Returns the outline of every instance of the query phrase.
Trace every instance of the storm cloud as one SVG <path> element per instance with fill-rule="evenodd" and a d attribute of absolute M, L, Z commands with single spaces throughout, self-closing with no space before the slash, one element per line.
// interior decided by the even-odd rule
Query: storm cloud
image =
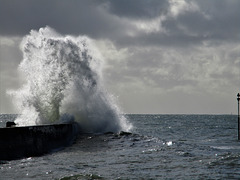
<path fill-rule="evenodd" d="M 125 111 L 129 113 L 228 113 L 235 112 L 235 97 L 240 86 L 240 44 L 240 20 L 240 1 L 236 0 L 120 0 L 81 0 L 77 1 L 71 0 L 66 1 L 62 0 L 21 0 L 0 0 L 0 29 L 1 95 L 1 100 L 10 103 L 9 97 L 3 95 L 7 89 L 18 85 L 20 81 L 16 72 L 17 67 L 22 58 L 17 46 L 23 36 L 29 33 L 31 29 L 38 29 L 47 25 L 63 34 L 86 35 L 93 39 L 105 58 L 104 76 L 107 88 L 114 94 L 119 97 L 119 101 Z M 10 105 L 5 109 L 2 104 L 0 112 L 6 112 Z"/>

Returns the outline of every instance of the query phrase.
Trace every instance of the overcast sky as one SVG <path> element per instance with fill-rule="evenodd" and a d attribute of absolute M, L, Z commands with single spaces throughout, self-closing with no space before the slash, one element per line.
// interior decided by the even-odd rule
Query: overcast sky
<path fill-rule="evenodd" d="M 47 25 L 53 28 L 61 34 L 86 35 L 93 39 L 105 59 L 105 65 L 103 73 L 107 89 L 118 98 L 119 104 L 125 113 L 173 113 L 224 114 L 237 113 L 237 106 L 236 95 L 240 90 L 240 0 L 234 0 L 103 0 L 10 0 L 0 0 L 0 105 L 0 113 L 15 113 L 11 100 L 6 94 L 6 90 L 20 87 L 23 81 L 17 72 L 17 66 L 23 58 L 18 46 L 23 36 L 29 33 L 31 29 L 38 29 Z"/>

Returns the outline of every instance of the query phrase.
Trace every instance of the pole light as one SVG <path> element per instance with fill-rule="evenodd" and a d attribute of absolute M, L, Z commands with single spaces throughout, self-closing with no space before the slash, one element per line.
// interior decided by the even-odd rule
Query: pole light
<path fill-rule="evenodd" d="M 240 120 L 239 109 L 239 105 L 240 95 L 238 92 L 237 96 L 238 106 L 238 140 L 240 140 Z"/>

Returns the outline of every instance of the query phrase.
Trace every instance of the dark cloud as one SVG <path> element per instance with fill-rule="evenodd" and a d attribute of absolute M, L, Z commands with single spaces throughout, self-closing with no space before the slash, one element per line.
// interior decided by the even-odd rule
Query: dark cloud
<path fill-rule="evenodd" d="M 235 41 L 239 33 L 240 25 L 240 20 L 239 22 L 240 14 L 239 10 L 240 6 L 240 1 L 212 1 L 194 1 L 197 5 L 198 9 L 194 11 L 188 11 L 180 14 L 176 17 L 170 17 L 165 20 L 162 24 L 164 28 L 166 28 L 169 33 L 173 35 L 181 35 L 186 37 L 194 37 L 199 38 L 203 40 L 221 40 L 225 41 L 226 40 Z"/>
<path fill-rule="evenodd" d="M 160 0 L 162 1 L 156 0 L 129 0 L 115 0 L 113 1 L 109 0 L 111 1 L 106 1 L 108 6 L 107 7 L 107 8 L 110 12 L 111 13 L 121 17 L 131 18 L 138 19 L 144 18 L 142 19 L 154 18 L 167 13 L 169 5 L 169 2 L 166 0 Z"/>
<path fill-rule="evenodd" d="M 111 37 L 112 32 L 121 34 L 121 31 L 125 28 L 121 22 L 115 22 L 114 18 L 110 18 L 106 13 L 102 12 L 100 8 L 97 8 L 102 4 L 99 5 L 98 1 L 80 0 L 81 1 L 68 0 L 70 1 L 56 0 L 50 0 L 52 1 L 44 0 L 39 1 L 37 0 L 24 0 L 20 1 L 16 0 L 11 1 L 5 0 L 0 1 L 0 19 L 1 25 L 0 30 L 0 34 L 5 35 L 24 35 L 28 33 L 32 29 L 38 29 L 47 25 L 51 26 L 61 33 L 68 34 L 86 34 L 95 38 L 104 37 L 108 36 Z"/>
<path fill-rule="evenodd" d="M 236 94 L 234 90 L 239 88 L 239 69 L 240 13 L 240 0 L 234 0 L 110 0 L 0 0 L 0 46 L 1 77 L 0 81 L 2 103 L 8 100 L 5 94 L 6 89 L 17 87 L 17 80 L 16 68 L 22 58 L 17 46 L 5 40 L 1 42 L 2 37 L 9 39 L 14 36 L 18 36 L 20 40 L 22 36 L 28 34 L 31 29 L 38 29 L 47 25 L 55 29 L 61 34 L 87 35 L 99 42 L 110 43 L 103 47 L 98 48 L 105 56 L 107 66 L 105 66 L 104 77 L 109 87 L 115 92 L 119 93 L 124 101 L 124 105 L 131 111 L 135 106 L 136 112 L 144 112 L 144 108 L 139 110 L 135 100 L 141 104 L 145 104 L 145 100 L 154 100 L 161 96 L 166 104 L 169 98 L 171 102 L 185 100 L 190 93 L 194 100 L 203 102 L 202 96 L 210 100 L 214 94 L 217 99 L 225 98 L 230 99 L 231 94 Z M 156 107 L 162 104 L 160 100 L 154 102 Z M 168 107 L 165 112 L 169 112 L 175 108 Z M 215 101 L 217 109 L 219 103 Z M 199 112 L 197 107 L 194 112 Z M 186 95 L 181 99 L 175 99 Z M 165 107 L 164 102 L 161 107 Z"/>
<path fill-rule="evenodd" d="M 218 1 L 189 1 L 196 3 L 196 9 L 190 9 L 194 7 L 190 7 L 186 10 L 187 6 L 179 14 L 175 16 L 169 12 L 163 19 L 159 25 L 165 31 L 156 31 L 149 33 L 138 31 L 136 31 L 136 35 L 133 37 L 120 38 L 118 42 L 125 46 L 130 44 L 140 46 L 147 46 L 151 45 L 156 46 L 175 46 L 182 47 L 186 46 L 199 45 L 206 41 L 211 41 L 216 43 L 229 42 L 239 43 L 240 37 L 239 33 L 240 25 L 240 10 L 239 12 L 240 5 L 240 1 L 221 1 L 221 3 Z"/>
<path fill-rule="evenodd" d="M 240 1 L 235 0 L 229 1 L 217 1 L 219 0 L 206 1 L 194 0 L 185 2 L 185 7 L 180 8 L 171 1 L 164 0 L 160 1 L 156 0 L 113 0 L 115 1 L 107 0 L 98 1 L 96 0 L 78 0 L 80 1 L 70 0 L 66 1 L 62 0 L 20 0 L 1 0 L 0 5 L 0 21 L 1 25 L 0 30 L 0 35 L 25 35 L 32 29 L 38 29 L 47 25 L 54 28 L 59 32 L 65 34 L 85 34 L 93 38 L 100 39 L 109 39 L 117 44 L 126 46 L 133 45 L 164 45 L 179 46 L 197 44 L 201 43 L 206 40 L 216 40 L 239 41 L 240 17 Z M 162 17 L 162 19 L 155 24 L 155 28 L 160 30 L 151 30 L 151 26 L 150 21 Z M 135 24 L 141 20 L 143 25 L 150 28 L 148 31 L 140 28 Z M 173 6 L 179 13 L 173 14 L 172 10 Z"/>

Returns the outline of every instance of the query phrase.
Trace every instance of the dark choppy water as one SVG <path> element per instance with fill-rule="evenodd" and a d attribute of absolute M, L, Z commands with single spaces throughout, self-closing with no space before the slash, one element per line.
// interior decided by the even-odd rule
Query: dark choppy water
<path fill-rule="evenodd" d="M 72 146 L 58 152 L 39 157 L 31 157 L 19 160 L 9 161 L 0 161 L 0 179 L 72 179 L 173 179 L 240 179 L 240 142 L 237 141 L 237 116 L 231 115 L 128 115 L 129 120 L 135 127 L 132 134 L 124 134 L 86 135 L 80 136 L 76 143 Z M 8 115 L 0 115 L 0 125 L 4 126 L 2 121 L 15 117 Z"/>

